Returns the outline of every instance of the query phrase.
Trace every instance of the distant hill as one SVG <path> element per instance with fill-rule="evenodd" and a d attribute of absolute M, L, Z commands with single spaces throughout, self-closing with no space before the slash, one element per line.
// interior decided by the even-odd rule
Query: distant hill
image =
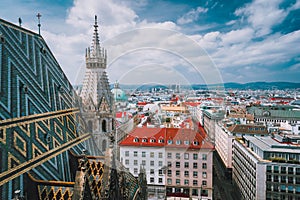
<path fill-rule="evenodd" d="M 225 89 L 236 89 L 245 90 L 250 89 L 255 90 L 253 89 L 267 90 L 280 89 L 278 90 L 289 89 L 300 89 L 300 83 L 286 82 L 252 82 L 241 84 L 243 83 L 227 82 L 229 83 L 219 84 L 209 85 L 209 88 L 219 88 L 223 86 L 224 86 Z M 207 87 L 206 85 L 200 84 L 199 84 L 191 86 L 196 90 L 201 89 L 206 89 Z"/>
<path fill-rule="evenodd" d="M 217 84 L 209 85 L 209 88 L 219 88 L 224 86 L 226 90 L 227 89 L 236 89 L 245 90 L 250 89 L 255 90 L 253 89 L 267 90 L 280 89 L 278 90 L 291 89 L 300 89 L 300 83 L 288 82 L 255 82 L 243 83 L 229 82 L 227 83 L 221 84 Z M 149 91 L 153 88 L 157 88 L 157 89 L 161 88 L 163 89 L 172 88 L 174 85 L 171 86 L 170 84 L 162 85 L 132 85 L 120 84 L 120 88 L 126 90 L 135 90 L 137 89 L 143 91 Z M 208 89 L 207 85 L 203 84 L 195 84 L 191 85 L 180 85 L 180 89 L 184 89 L 205 90 Z M 76 85 L 75 88 L 79 88 L 82 86 L 80 85 Z M 113 88 L 113 84 L 110 84 L 111 88 Z"/>

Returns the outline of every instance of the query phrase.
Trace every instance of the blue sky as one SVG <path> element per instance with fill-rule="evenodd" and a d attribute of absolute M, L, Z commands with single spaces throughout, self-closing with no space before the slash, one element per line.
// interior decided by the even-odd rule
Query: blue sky
<path fill-rule="evenodd" d="M 99 20 L 102 45 L 108 50 L 108 74 L 111 82 L 118 80 L 122 83 L 128 84 L 161 83 L 183 83 L 181 84 L 224 82 L 283 81 L 300 82 L 300 0 L 257 0 L 251 1 L 233 0 L 229 2 L 224 0 L 208 0 L 186 1 L 180 0 L 170 1 L 138 0 L 134 1 L 128 0 L 121 1 L 117 0 L 45 0 L 41 1 L 33 0 L 1 0 L 0 5 L 0 17 L 16 24 L 21 16 L 24 27 L 37 32 L 37 20 L 35 16 L 39 11 L 42 15 L 42 34 L 61 66 L 72 83 L 79 84 L 82 80 L 84 72 L 84 56 L 85 48 L 91 44 L 93 30 L 94 14 L 98 15 Z"/>

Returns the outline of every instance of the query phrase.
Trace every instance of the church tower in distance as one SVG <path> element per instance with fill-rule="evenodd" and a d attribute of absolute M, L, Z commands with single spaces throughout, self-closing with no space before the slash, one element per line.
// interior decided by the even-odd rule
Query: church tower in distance
<path fill-rule="evenodd" d="M 107 53 L 105 49 L 100 46 L 99 36 L 98 31 L 97 16 L 95 16 L 94 33 L 93 35 L 92 46 L 86 49 L 86 70 L 82 88 L 80 95 L 82 102 L 82 115 L 85 120 L 88 127 L 88 131 L 92 133 L 95 142 L 101 152 L 105 152 L 107 147 L 109 146 L 109 138 L 108 136 L 113 134 L 114 130 L 114 105 L 113 96 L 111 92 L 106 72 L 107 58 Z"/>

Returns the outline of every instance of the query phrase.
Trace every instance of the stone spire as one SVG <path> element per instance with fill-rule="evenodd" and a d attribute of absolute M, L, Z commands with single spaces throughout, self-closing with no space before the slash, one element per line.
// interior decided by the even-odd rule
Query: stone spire
<path fill-rule="evenodd" d="M 94 31 L 91 46 L 86 49 L 86 70 L 81 92 L 80 96 L 82 100 L 82 115 L 86 122 L 89 131 L 93 136 L 93 140 L 90 142 L 95 142 L 98 148 L 104 153 L 109 144 L 109 140 L 108 135 L 111 134 L 114 128 L 114 101 L 112 93 L 110 87 L 108 77 L 106 71 L 106 67 L 107 59 L 106 50 L 100 46 L 98 27 L 97 16 L 95 16 Z M 93 147 L 86 147 L 90 151 Z"/>
<path fill-rule="evenodd" d="M 100 57 L 101 53 L 100 41 L 99 40 L 98 27 L 97 16 L 95 15 L 94 33 L 93 38 L 91 49 L 92 52 L 91 53 L 92 57 Z"/>
<path fill-rule="evenodd" d="M 95 16 L 94 33 L 91 47 L 86 49 L 86 71 L 84 80 L 82 90 L 80 95 L 83 101 L 83 103 L 87 105 L 90 110 L 99 110 L 101 102 L 102 102 L 104 98 L 106 102 L 110 108 L 110 111 L 112 111 L 112 96 L 109 84 L 107 75 L 105 70 L 107 62 L 107 54 L 105 49 L 101 48 L 99 39 L 98 28 L 97 16 Z"/>

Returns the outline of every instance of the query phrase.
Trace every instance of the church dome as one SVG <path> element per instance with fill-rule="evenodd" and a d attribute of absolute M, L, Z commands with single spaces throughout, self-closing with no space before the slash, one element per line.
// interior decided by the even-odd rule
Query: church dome
<path fill-rule="evenodd" d="M 119 84 L 116 82 L 114 85 L 114 87 L 111 91 L 113 95 L 113 97 L 116 102 L 121 101 L 127 101 L 127 97 L 124 91 L 119 88 Z"/>

